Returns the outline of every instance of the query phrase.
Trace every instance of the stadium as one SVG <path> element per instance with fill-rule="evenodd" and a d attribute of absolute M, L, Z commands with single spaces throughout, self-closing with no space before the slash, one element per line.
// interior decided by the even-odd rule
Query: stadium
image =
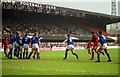
<path fill-rule="evenodd" d="M 2 35 L 1 39 L 2 39 L 9 36 L 9 33 L 14 33 L 20 30 L 23 35 L 22 36 L 27 32 L 30 37 L 35 33 L 33 32 L 38 31 L 39 35 L 42 39 L 41 40 L 40 47 L 41 55 L 41 59 L 40 61 L 32 59 L 28 60 L 22 60 L 15 58 L 11 60 L 4 58 L 4 53 L 2 56 L 2 75 L 54 75 L 118 75 L 118 52 L 116 47 L 118 47 L 119 41 L 119 34 L 107 34 L 106 31 L 106 25 L 114 23 L 120 22 L 120 17 L 111 15 L 104 14 L 92 12 L 81 10 L 74 9 L 46 4 L 33 3 L 31 2 L 16 1 L 4 2 L 3 0 L 2 5 L 2 27 L 1 32 L 2 30 Z M 103 61 L 100 63 L 96 63 L 93 61 L 89 61 L 90 55 L 87 54 L 87 50 L 85 49 L 87 44 L 91 39 L 91 32 L 96 32 L 100 31 L 103 31 L 105 35 L 108 35 L 112 37 L 114 36 L 118 38 L 118 40 L 115 40 L 111 38 L 107 38 L 108 43 L 109 47 L 114 46 L 111 50 L 110 48 L 109 50 L 112 56 L 113 62 L 109 63 L 106 63 L 106 57 L 102 56 Z M 68 33 L 70 33 L 72 37 L 75 41 L 75 51 L 79 54 L 80 58 L 79 60 L 74 59 L 74 57 L 70 55 L 69 55 L 67 60 L 66 61 L 62 59 L 64 57 L 64 53 L 66 45 L 62 43 L 65 39 Z M 100 65 L 99 69 L 97 66 Z M 95 68 L 98 68 L 96 71 Z"/>

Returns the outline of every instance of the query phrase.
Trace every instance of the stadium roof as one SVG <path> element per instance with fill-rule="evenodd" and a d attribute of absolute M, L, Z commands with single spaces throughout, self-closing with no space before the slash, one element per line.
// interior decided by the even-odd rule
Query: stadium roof
<path fill-rule="evenodd" d="M 59 9 L 64 10 L 68 10 L 73 12 L 84 13 L 86 19 L 91 20 L 95 20 L 100 21 L 106 25 L 109 24 L 120 22 L 120 16 L 117 16 L 105 14 L 94 12 L 93 12 L 82 10 L 73 9 L 69 8 L 59 7 Z"/>
<path fill-rule="evenodd" d="M 73 9 L 69 8 L 62 7 L 51 5 L 46 4 L 42 4 L 40 5 L 47 6 L 45 5 L 52 6 L 56 7 L 56 10 L 59 10 L 63 13 L 61 14 L 65 13 L 65 14 L 69 12 L 70 14 L 72 12 L 73 15 L 75 13 L 76 18 L 78 14 L 78 17 L 82 18 L 86 18 L 85 19 L 90 21 L 91 22 L 98 23 L 99 22 L 103 24 L 101 25 L 106 25 L 114 23 L 120 22 L 120 16 L 116 16 L 110 15 L 99 13 L 93 12 L 82 10 Z M 39 6 L 39 3 L 25 2 L 28 3 L 29 6 L 36 7 L 37 3 Z M 25 3 L 23 1 L 16 1 L 18 2 L 22 2 Z M 34 5 L 31 5 L 32 4 Z"/>

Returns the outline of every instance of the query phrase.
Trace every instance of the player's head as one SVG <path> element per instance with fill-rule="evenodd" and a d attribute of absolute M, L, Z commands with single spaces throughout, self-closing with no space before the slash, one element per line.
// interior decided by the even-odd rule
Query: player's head
<path fill-rule="evenodd" d="M 70 37 L 70 34 L 67 34 L 67 37 Z"/>
<path fill-rule="evenodd" d="M 102 31 L 99 31 L 99 34 L 102 34 Z"/>
<path fill-rule="evenodd" d="M 26 32 L 25 37 L 27 37 L 27 33 Z"/>
<path fill-rule="evenodd" d="M 19 32 L 14 33 L 18 36 L 19 34 Z"/>
<path fill-rule="evenodd" d="M 10 34 L 10 38 L 11 37 L 14 35 Z"/>
<path fill-rule="evenodd" d="M 38 31 L 37 33 L 35 30 L 34 35 L 38 35 Z"/>
<path fill-rule="evenodd" d="M 11 37 L 12 36 L 12 32 L 8 34 L 10 35 L 9 36 Z"/>
<path fill-rule="evenodd" d="M 95 34 L 95 32 L 90 32 L 93 34 Z"/>
<path fill-rule="evenodd" d="M 5 37 L 5 40 L 7 40 L 7 37 Z"/>

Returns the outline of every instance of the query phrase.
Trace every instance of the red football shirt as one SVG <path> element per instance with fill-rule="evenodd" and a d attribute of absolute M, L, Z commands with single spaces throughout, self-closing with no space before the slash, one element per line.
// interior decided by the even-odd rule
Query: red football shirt
<path fill-rule="evenodd" d="M 92 37 L 92 40 L 91 40 L 94 44 L 98 44 L 98 37 L 95 33 Z"/>
<path fill-rule="evenodd" d="M 2 43 L 2 47 L 7 48 L 8 48 L 9 41 L 7 40 L 3 40 Z"/>
<path fill-rule="evenodd" d="M 92 47 L 92 43 L 90 41 L 87 46 L 87 48 L 91 48 Z"/>

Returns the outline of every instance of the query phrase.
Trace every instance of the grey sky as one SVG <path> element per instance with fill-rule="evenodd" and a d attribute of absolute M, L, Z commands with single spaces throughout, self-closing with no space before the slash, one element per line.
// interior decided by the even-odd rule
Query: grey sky
<path fill-rule="evenodd" d="M 23 0 L 21 1 L 26 1 L 38 3 L 47 4 L 57 5 L 58 6 L 72 8 L 81 10 L 85 10 L 89 11 L 102 13 L 107 14 L 111 14 L 111 0 Z M 117 2 L 120 1 L 120 0 L 116 0 Z M 118 10 L 118 7 L 117 8 Z"/>

